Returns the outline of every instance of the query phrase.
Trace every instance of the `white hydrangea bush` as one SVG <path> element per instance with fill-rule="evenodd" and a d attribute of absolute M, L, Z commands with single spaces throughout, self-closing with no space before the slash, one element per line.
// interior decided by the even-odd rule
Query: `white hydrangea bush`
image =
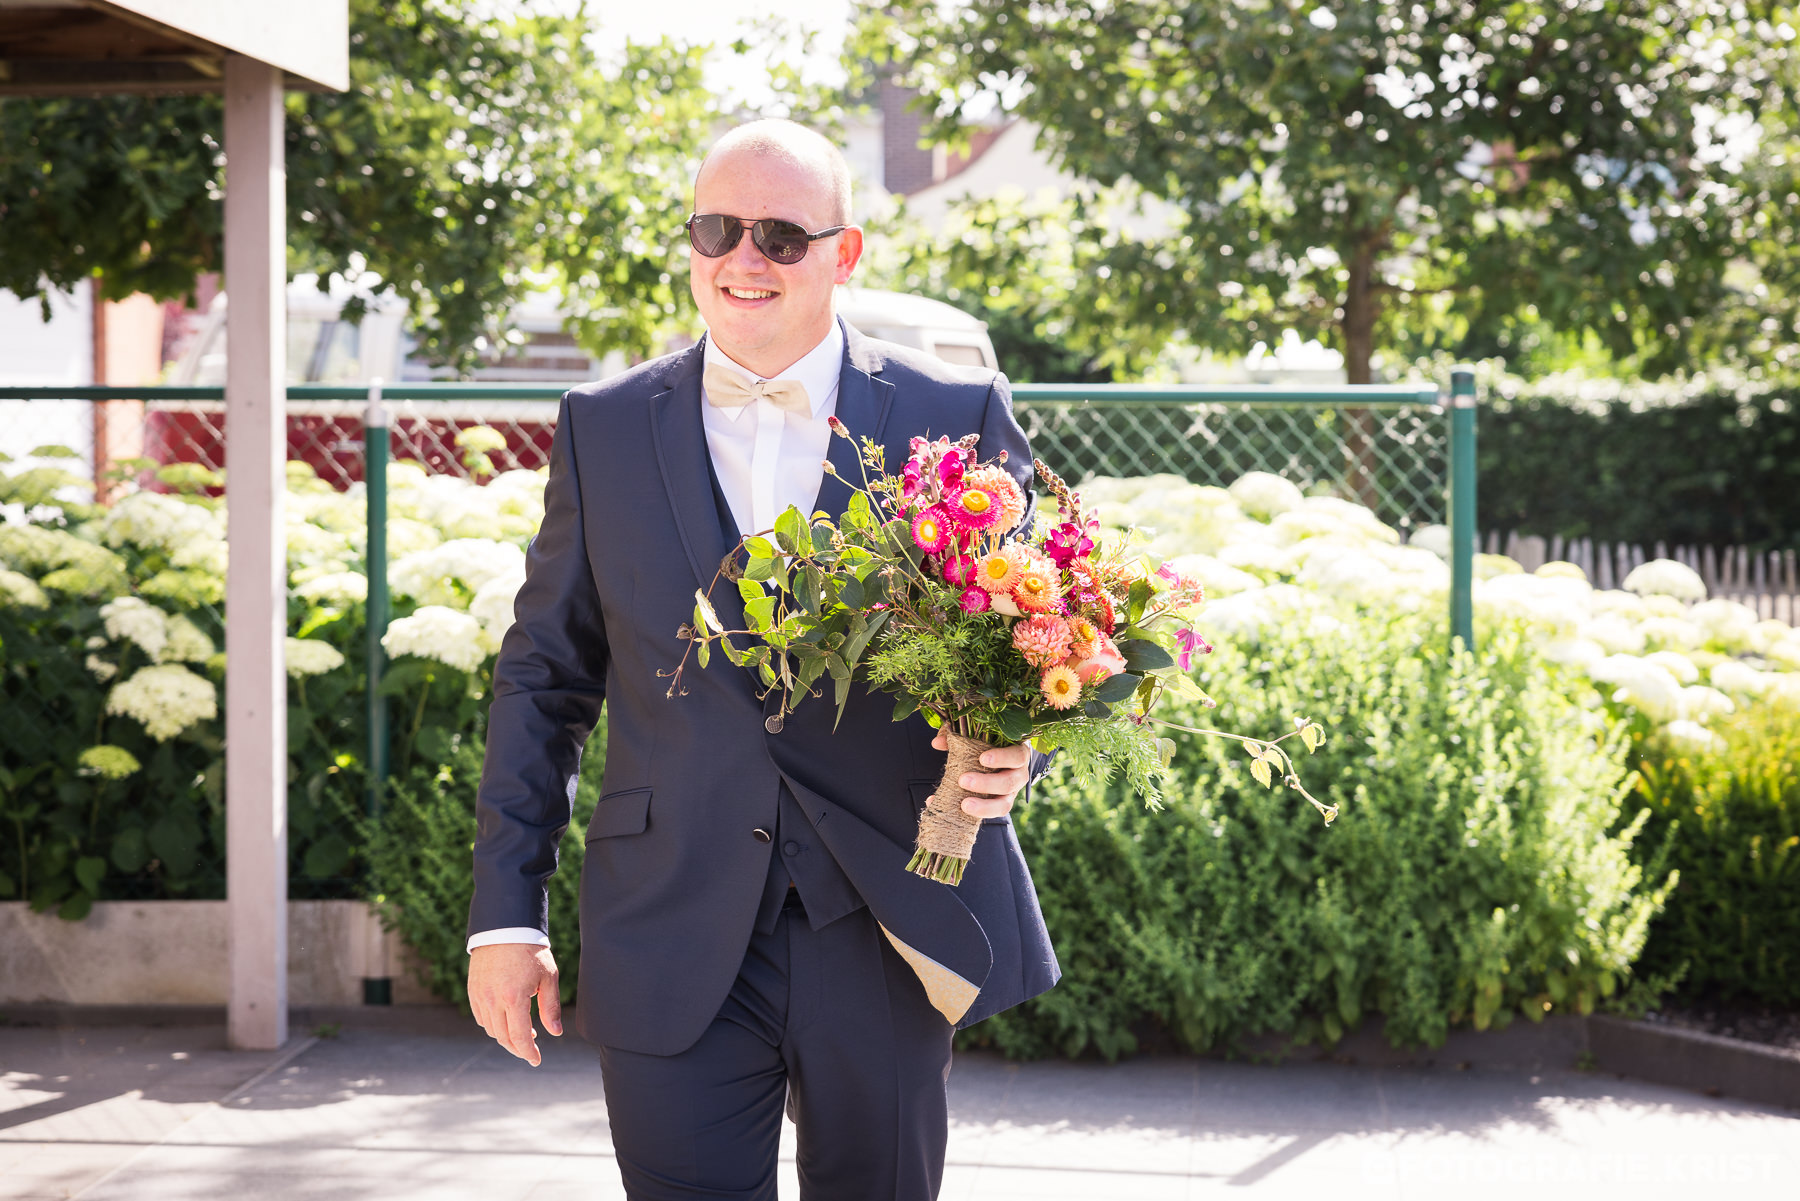
<path fill-rule="evenodd" d="M 1209 601 L 1198 623 L 1203 632 L 1242 641 L 1267 636 L 1326 636 L 1332 624 L 1359 610 L 1441 611 L 1449 604 L 1451 535 L 1443 525 L 1421 526 L 1406 540 L 1363 505 L 1337 497 L 1311 495 L 1279 476 L 1253 471 L 1223 489 L 1197 486 L 1175 476 L 1089 480 L 1080 490 L 1109 527 L 1144 529 L 1152 549 L 1204 583 Z M 1545 658 L 1581 673 L 1594 688 L 1594 698 L 1638 715 L 1684 746 L 1712 746 L 1708 722 L 1754 703 L 1800 706 L 1800 631 L 1730 599 L 1707 598 L 1704 583 L 1692 569 L 1671 560 L 1655 560 L 1633 569 L 1619 589 L 1596 590 L 1576 564 L 1553 561 L 1530 573 L 1505 556 L 1478 554 L 1474 562 L 1473 600 L 1477 626 L 1516 625 Z"/>
<path fill-rule="evenodd" d="M 0 522 L 0 608 L 43 612 L 61 605 L 93 605 L 95 632 L 81 649 L 84 671 L 107 692 L 106 712 L 137 721 L 159 742 L 189 732 L 217 715 L 224 657 L 204 626 L 217 630 L 228 557 L 225 499 L 144 490 L 129 492 L 88 520 L 66 527 Z M 381 640 L 390 656 L 415 659 L 468 673 L 475 689 L 511 622 L 514 598 L 524 578 L 524 548 L 542 520 L 546 470 L 507 470 L 478 483 L 457 476 L 431 475 L 414 462 L 389 465 L 389 592 L 396 615 Z M 367 601 L 365 487 L 334 490 L 302 462 L 288 463 L 285 505 L 286 557 L 292 624 L 286 646 L 286 671 L 297 682 L 351 670 L 350 645 L 361 638 L 360 609 Z"/>

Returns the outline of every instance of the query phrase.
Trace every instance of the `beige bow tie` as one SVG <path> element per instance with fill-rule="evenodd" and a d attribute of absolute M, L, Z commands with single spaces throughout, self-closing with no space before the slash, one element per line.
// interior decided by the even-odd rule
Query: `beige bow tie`
<path fill-rule="evenodd" d="M 811 415 L 811 405 L 804 386 L 798 381 L 786 379 L 748 381 L 739 373 L 723 366 L 716 365 L 705 368 L 704 383 L 708 401 L 714 407 L 736 409 L 749 404 L 756 399 L 766 399 L 782 410 L 804 416 Z"/>

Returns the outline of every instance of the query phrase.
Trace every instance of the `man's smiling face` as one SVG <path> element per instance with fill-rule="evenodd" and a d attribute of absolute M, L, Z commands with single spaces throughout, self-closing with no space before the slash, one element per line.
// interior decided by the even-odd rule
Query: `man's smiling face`
<path fill-rule="evenodd" d="M 716 346 L 735 361 L 764 377 L 776 377 L 824 339 L 833 319 L 833 286 L 848 280 L 862 252 L 862 231 L 854 227 L 813 243 L 800 263 L 775 265 L 758 250 L 747 227 L 733 250 L 718 258 L 705 257 L 690 247 L 691 290 Z M 827 166 L 745 147 L 724 149 L 709 157 L 696 180 L 694 212 L 724 214 L 752 221 L 769 218 L 791 221 L 812 233 L 844 222 L 836 212 Z"/>

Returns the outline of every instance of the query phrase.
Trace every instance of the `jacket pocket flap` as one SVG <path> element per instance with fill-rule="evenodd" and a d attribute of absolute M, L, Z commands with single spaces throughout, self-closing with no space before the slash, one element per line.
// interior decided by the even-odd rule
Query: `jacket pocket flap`
<path fill-rule="evenodd" d="M 612 793 L 602 796 L 596 806 L 586 830 L 586 840 L 640 833 L 646 830 L 648 810 L 653 790 L 649 787 Z"/>

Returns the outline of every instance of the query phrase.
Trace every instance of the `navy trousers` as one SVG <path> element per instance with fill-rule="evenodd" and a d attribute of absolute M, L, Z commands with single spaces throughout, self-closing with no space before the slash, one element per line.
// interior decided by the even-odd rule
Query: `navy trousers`
<path fill-rule="evenodd" d="M 780 1122 L 784 1108 L 797 1124 L 798 1169 L 803 1201 L 930 1201 L 939 1194 L 947 1137 L 947 1080 L 950 1068 L 952 1027 L 928 1002 L 922 986 L 863 908 L 814 931 L 792 891 L 772 932 L 754 934 L 737 979 L 718 1015 L 695 1046 L 676 1056 L 652 1056 L 600 1045 L 599 1052 L 612 1137 L 626 1192 L 633 1201 L 775 1201 Z"/>

